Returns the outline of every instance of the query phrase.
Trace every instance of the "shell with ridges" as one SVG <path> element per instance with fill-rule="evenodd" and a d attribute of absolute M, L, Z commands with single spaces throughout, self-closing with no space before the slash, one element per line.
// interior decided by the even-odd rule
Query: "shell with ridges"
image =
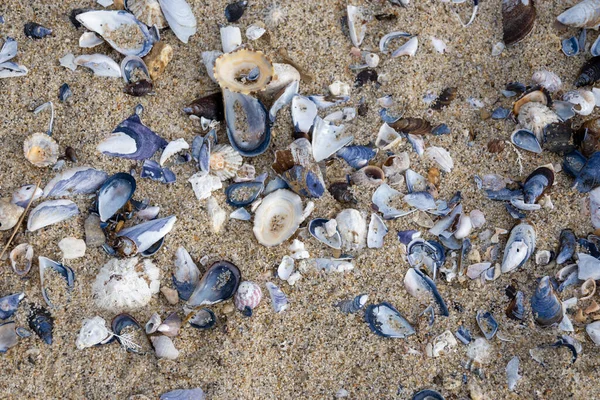
<path fill-rule="evenodd" d="M 262 51 L 254 51 L 246 49 L 240 49 L 235 51 L 221 55 L 215 60 L 215 64 L 213 72 L 215 79 L 221 88 L 240 93 L 247 94 L 264 90 L 274 77 L 274 70 L 273 65 L 268 57 Z M 246 79 L 246 75 L 255 68 L 259 68 L 259 73 L 258 78 L 252 81 Z"/>
<path fill-rule="evenodd" d="M 516 43 L 522 40 L 532 31 L 536 16 L 536 10 L 532 0 L 502 0 L 502 7 L 503 33 L 503 41 L 508 46 Z"/>
<path fill-rule="evenodd" d="M 297 194 L 285 189 L 279 189 L 265 197 L 256 211 L 253 231 L 258 242 L 268 247 L 275 246 L 283 242 L 289 238 L 295 233 L 303 219 L 303 210 L 301 198 Z"/>
<path fill-rule="evenodd" d="M 243 162 L 241 155 L 229 145 L 217 145 L 212 149 L 210 156 L 210 172 L 217 176 L 222 181 L 226 180 L 235 176 L 237 171 Z"/>
<path fill-rule="evenodd" d="M 34 133 L 27 138 L 24 142 L 23 149 L 25 158 L 37 167 L 44 167 L 52 165 L 58 161 L 59 151 L 58 143 L 51 137 L 44 133 Z"/>
<path fill-rule="evenodd" d="M 248 281 L 243 281 L 240 285 L 234 297 L 234 302 L 237 309 L 241 311 L 243 315 L 248 317 L 252 316 L 253 309 L 257 307 L 260 302 L 262 298 L 262 292 L 260 288 L 256 283 Z"/>

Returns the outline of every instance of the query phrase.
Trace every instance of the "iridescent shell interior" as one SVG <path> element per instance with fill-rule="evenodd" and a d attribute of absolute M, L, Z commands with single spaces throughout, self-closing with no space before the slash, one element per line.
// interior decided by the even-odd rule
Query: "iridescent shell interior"
<path fill-rule="evenodd" d="M 215 78 L 221 87 L 232 91 L 247 94 L 264 90 L 274 77 L 274 71 L 273 66 L 269 58 L 260 51 L 254 51 L 246 49 L 241 49 L 228 53 L 224 54 L 217 58 L 215 62 L 214 73 Z"/>

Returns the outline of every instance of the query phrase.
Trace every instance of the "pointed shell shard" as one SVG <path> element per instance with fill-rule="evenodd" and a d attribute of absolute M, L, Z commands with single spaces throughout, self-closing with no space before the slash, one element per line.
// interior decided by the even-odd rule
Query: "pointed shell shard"
<path fill-rule="evenodd" d="M 349 5 L 347 7 L 347 17 L 348 25 L 350 36 L 352 43 L 355 47 L 360 47 L 364 38 L 366 34 L 366 29 L 368 20 L 363 12 L 363 8 Z"/>
<path fill-rule="evenodd" d="M 128 159 L 139 160 L 144 160 L 152 157 L 156 151 L 167 146 L 167 142 L 142 123 L 138 114 L 134 113 L 115 128 L 111 135 L 98 144 L 97 150 L 109 156 L 119 157 Z"/>
<path fill-rule="evenodd" d="M 280 313 L 287 309 L 289 306 L 288 300 L 285 294 L 281 290 L 280 288 L 271 282 L 266 282 L 266 286 L 271 298 L 272 307 L 276 313 Z"/>
<path fill-rule="evenodd" d="M 117 238 L 124 238 L 128 239 L 134 243 L 136 248 L 136 253 L 141 253 L 147 250 L 167 235 L 172 229 L 177 219 L 174 215 L 168 217 L 147 221 L 142 223 L 122 230 L 117 233 Z M 125 253 L 129 256 L 134 255 Z"/>
<path fill-rule="evenodd" d="M 50 225 L 61 222 L 74 216 L 80 213 L 76 204 L 69 200 L 52 200 L 41 203 L 31 211 L 28 219 L 27 226 L 28 231 L 32 232 Z"/>
<path fill-rule="evenodd" d="M 388 229 L 383 220 L 376 214 L 372 212 L 371 217 L 368 229 L 367 240 L 367 246 L 370 248 L 379 248 L 383 247 L 384 239 L 388 232 Z"/>
<path fill-rule="evenodd" d="M 344 129 L 344 125 L 337 126 L 329 123 L 317 116 L 314 123 L 312 141 L 312 145 L 313 155 L 316 162 L 324 160 L 334 154 L 343 147 L 350 143 L 355 138 L 352 136 L 343 136 Z"/>
<path fill-rule="evenodd" d="M 296 132 L 308 133 L 313 125 L 318 112 L 316 104 L 307 97 L 300 95 L 295 95 L 292 100 L 291 111 L 294 128 Z"/>
<path fill-rule="evenodd" d="M 83 66 L 92 70 L 95 75 L 105 77 L 114 77 L 118 78 L 121 77 L 121 73 L 120 66 L 111 58 L 102 54 L 92 54 L 88 55 L 81 55 L 73 58 L 72 62 L 73 66 L 69 63 L 65 65 L 73 70 L 78 66 Z M 61 58 L 61 66 L 63 62 Z"/>
<path fill-rule="evenodd" d="M 180 299 L 187 301 L 197 286 L 200 279 L 200 273 L 196 265 L 193 261 L 190 255 L 184 247 L 179 247 L 176 252 L 175 269 L 173 276 L 173 282 L 178 292 Z"/>

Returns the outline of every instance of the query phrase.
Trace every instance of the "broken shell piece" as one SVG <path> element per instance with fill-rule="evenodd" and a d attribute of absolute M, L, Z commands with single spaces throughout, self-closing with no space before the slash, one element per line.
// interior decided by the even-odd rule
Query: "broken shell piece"
<path fill-rule="evenodd" d="M 359 47 L 363 41 L 366 34 L 366 31 L 368 19 L 367 18 L 362 7 L 358 7 L 349 5 L 347 7 L 347 17 L 348 25 L 350 36 L 352 42 L 355 47 Z"/>
<path fill-rule="evenodd" d="M 293 258 L 289 256 L 285 255 L 287 256 L 283 256 L 282 260 L 279 266 L 278 267 L 277 273 L 279 278 L 283 280 L 287 281 L 293 272 L 294 270 L 294 266 L 295 262 Z"/>
<path fill-rule="evenodd" d="M 79 210 L 76 204 L 69 200 L 52 200 L 41 203 L 30 212 L 27 224 L 28 231 L 32 232 L 42 228 L 65 220 L 79 214 Z"/>
<path fill-rule="evenodd" d="M 144 60 L 147 66 L 149 74 L 152 80 L 156 80 L 162 74 L 173 57 L 173 49 L 170 45 L 163 41 L 160 41 L 154 45 L 150 53 L 146 56 Z"/>
<path fill-rule="evenodd" d="M 162 11 L 169 26 L 178 39 L 184 43 L 188 43 L 189 37 L 195 34 L 197 29 L 197 21 L 189 4 L 184 0 L 158 0 Z"/>
<path fill-rule="evenodd" d="M 253 41 L 258 39 L 263 36 L 266 31 L 267 30 L 263 27 L 258 25 L 259 24 L 254 24 L 249 26 L 246 30 L 246 36 L 248 39 Z"/>
<path fill-rule="evenodd" d="M 395 204 L 402 204 L 398 201 L 401 196 L 400 192 L 392 188 L 387 183 L 382 183 L 373 194 L 372 201 L 378 212 L 382 213 L 384 219 L 395 219 L 412 213 L 415 210 L 406 211 L 396 208 Z"/>
<path fill-rule="evenodd" d="M 561 79 L 557 75 L 550 71 L 546 70 L 539 70 L 532 75 L 532 79 L 533 83 L 542 86 L 550 92 L 555 92 L 559 90 L 562 84 Z"/>
<path fill-rule="evenodd" d="M 221 42 L 223 51 L 224 53 L 228 53 L 233 51 L 237 49 L 241 45 L 242 41 L 241 32 L 239 28 L 234 26 L 222 26 L 220 29 Z"/>
<path fill-rule="evenodd" d="M 200 279 L 200 273 L 196 265 L 193 261 L 190 255 L 184 247 L 179 247 L 176 252 L 175 269 L 173 276 L 173 283 L 181 299 L 187 301 L 192 293 L 195 289 Z"/>
<path fill-rule="evenodd" d="M 44 194 L 43 190 L 35 185 L 31 184 L 22 186 L 18 189 L 12 194 L 11 203 L 16 205 L 20 207 L 26 208 L 30 202 L 39 199 Z M 0 223 L 0 231 L 2 228 Z M 35 188 L 35 193 L 33 192 Z M 0 219 L 1 222 L 1 216 Z"/>
<path fill-rule="evenodd" d="M 61 240 L 58 245 L 61 250 L 63 254 L 63 258 L 68 259 L 72 259 L 79 258 L 84 256 L 86 251 L 86 244 L 84 240 L 72 237 L 68 237 Z"/>
<path fill-rule="evenodd" d="M 218 234 L 220 233 L 227 219 L 227 213 L 219 205 L 216 199 L 212 196 L 207 199 L 207 212 L 209 216 L 210 224 L 212 232 Z"/>
<path fill-rule="evenodd" d="M 45 257 L 38 257 L 39 272 L 42 295 L 44 299 L 50 308 L 56 308 L 49 297 L 46 285 L 46 273 L 58 273 L 65 281 L 65 282 L 69 295 L 74 286 L 75 276 L 74 271 L 69 267 Z M 53 287 L 49 289 L 53 292 L 56 288 Z"/>
<path fill-rule="evenodd" d="M 415 36 L 410 39 L 403 45 L 393 52 L 391 56 L 393 58 L 404 56 L 414 57 L 418 49 L 418 38 Z"/>
<path fill-rule="evenodd" d="M 45 133 L 35 133 L 31 135 L 24 141 L 23 148 L 25 158 L 37 167 L 46 167 L 54 164 L 58 161 L 59 151 L 59 147 L 57 142 L 52 137 Z"/>
<path fill-rule="evenodd" d="M 454 165 L 453 161 L 448 151 L 440 147 L 433 146 L 426 148 L 425 153 L 426 157 L 433 161 L 446 173 L 450 173 Z"/>
<path fill-rule="evenodd" d="M 162 167 L 166 161 L 173 155 L 181 151 L 189 148 L 189 144 L 182 138 L 169 142 L 164 149 L 159 162 Z"/>
<path fill-rule="evenodd" d="M 104 43 L 104 40 L 93 32 L 85 32 L 80 36 L 79 41 L 79 46 L 83 48 L 91 48 L 101 44 Z"/>
<path fill-rule="evenodd" d="M 586 116 L 592 113 L 596 104 L 595 103 L 595 96 L 591 91 L 579 89 L 567 92 L 563 96 L 563 100 L 573 104 L 573 109 L 577 114 Z"/>
<path fill-rule="evenodd" d="M 143 254 L 146 250 L 153 249 L 158 243 L 159 247 L 154 252 L 158 251 L 162 239 L 172 230 L 177 218 L 173 215 L 167 217 L 144 222 L 121 230 L 117 234 L 116 248 L 120 256 L 133 256 L 139 253 Z"/>
<path fill-rule="evenodd" d="M 158 328 L 162 322 L 162 321 L 158 313 L 154 313 L 150 318 L 146 324 L 145 326 L 145 330 L 146 334 L 151 334 L 157 331 Z"/>
<path fill-rule="evenodd" d="M 0 199 L 0 231 L 5 231 L 13 228 L 17 223 L 24 211 L 24 208 L 18 205 L 14 204 L 10 202 L 6 199 Z"/>
<path fill-rule="evenodd" d="M 291 111 L 294 128 L 296 132 L 308 133 L 313 125 L 314 121 L 317 116 L 317 106 L 307 97 L 299 95 L 295 95 L 292 100 Z"/>
<path fill-rule="evenodd" d="M 368 229 L 367 240 L 367 246 L 370 248 L 379 248 L 383 247 L 384 237 L 388 234 L 388 229 L 383 220 L 376 213 L 372 213 L 371 218 Z"/>
<path fill-rule="evenodd" d="M 75 195 L 95 193 L 108 178 L 106 172 L 89 167 L 76 167 L 65 170 L 54 177 L 45 187 L 43 193 L 44 197 L 63 197 Z M 31 196 L 31 189 L 35 186 L 29 185 L 28 195 Z M 27 195 L 24 192 L 23 197 Z"/>
<path fill-rule="evenodd" d="M 78 336 L 76 340 L 76 346 L 79 350 L 108 342 L 114 336 L 106 326 L 106 321 L 98 315 L 90 319 L 84 319 Z"/>
<path fill-rule="evenodd" d="M 253 231 L 258 242 L 268 247 L 275 246 L 283 242 L 292 236 L 296 231 L 302 221 L 303 208 L 300 196 L 286 189 L 280 189 L 264 197 L 255 214 Z"/>
<path fill-rule="evenodd" d="M 242 49 L 221 55 L 215 60 L 214 75 L 221 88 L 240 93 L 247 94 L 260 91 L 266 88 L 273 78 L 274 74 L 274 68 L 269 58 L 260 51 L 254 51 L 245 49 Z"/>
<path fill-rule="evenodd" d="M 326 244 L 326 245 L 335 249 L 341 249 L 341 238 L 340 234 L 337 230 L 337 222 L 336 223 L 336 227 L 331 234 L 327 229 L 327 224 L 331 221 L 335 221 L 337 220 L 329 220 L 322 218 L 318 218 L 310 221 L 308 228 L 310 234 L 322 243 Z"/>
<path fill-rule="evenodd" d="M 105 77 L 115 77 L 117 78 L 121 77 L 121 73 L 120 66 L 111 58 L 102 54 L 92 54 L 88 55 L 82 55 L 78 56 L 73 59 L 73 64 L 75 67 L 79 66 L 83 66 L 92 70 L 95 75 Z"/>
<path fill-rule="evenodd" d="M 20 276 L 25 276 L 29 271 L 31 267 L 34 253 L 33 248 L 29 243 L 23 243 L 18 245 L 10 252 L 9 257 L 12 267 L 15 273 Z"/>
<path fill-rule="evenodd" d="M 446 43 L 442 40 L 434 37 L 430 37 L 430 38 L 432 45 L 437 52 L 443 55 L 446 51 L 447 47 Z"/>
<path fill-rule="evenodd" d="M 581 28 L 597 29 L 600 24 L 600 12 L 598 0 L 583 0 L 574 6 L 566 10 L 557 17 L 557 21 L 564 25 Z"/>
<path fill-rule="evenodd" d="M 312 145 L 313 155 L 316 162 L 324 160 L 334 154 L 343 147 L 351 142 L 355 138 L 351 135 L 345 136 L 341 134 L 344 132 L 344 125 L 337 126 L 329 123 L 317 116 L 314 121 L 314 124 L 312 136 Z"/>
<path fill-rule="evenodd" d="M 168 25 L 165 19 L 158 0 L 125 0 L 124 5 L 126 9 L 132 13 L 140 21 L 149 27 L 156 26 L 157 29 L 165 29 Z"/>
<path fill-rule="evenodd" d="M 530 225 L 525 223 L 521 223 L 512 229 L 507 242 L 502 263 L 502 273 L 510 272 L 526 263 L 535 250 L 536 236 L 534 228 Z"/>
<path fill-rule="evenodd" d="M 275 312 L 278 313 L 282 312 L 288 308 L 289 306 L 288 300 L 285 294 L 281 290 L 281 289 L 271 282 L 267 282 L 266 285 L 267 289 L 269 292 L 271 299 L 272 306 Z"/>
<path fill-rule="evenodd" d="M 358 250 L 366 246 L 367 228 L 366 220 L 358 210 L 352 209 L 345 209 L 338 213 L 336 217 L 337 227 L 342 239 L 342 247 L 346 250 Z"/>
<path fill-rule="evenodd" d="M 589 278 L 582 284 L 581 288 L 581 292 L 582 296 L 579 300 L 585 300 L 589 299 L 595 294 L 596 290 L 596 283 L 594 279 L 590 278 Z"/>

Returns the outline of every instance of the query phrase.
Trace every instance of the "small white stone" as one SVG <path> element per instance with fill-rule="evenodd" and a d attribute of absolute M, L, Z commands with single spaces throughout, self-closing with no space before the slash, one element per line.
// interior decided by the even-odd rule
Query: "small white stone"
<path fill-rule="evenodd" d="M 307 217 L 308 218 L 313 211 L 315 207 L 315 203 L 313 201 L 309 201 L 304 209 L 302 217 L 305 221 Z"/>
<path fill-rule="evenodd" d="M 333 82 L 333 83 L 329 85 L 329 89 L 330 93 L 334 96 L 346 96 L 350 95 L 350 85 L 346 83 L 337 80 Z"/>
<path fill-rule="evenodd" d="M 304 243 L 297 239 L 294 239 L 292 243 L 288 248 L 291 252 L 303 251 L 305 248 Z"/>
<path fill-rule="evenodd" d="M 498 56 L 504 51 L 505 47 L 505 46 L 504 42 L 498 42 L 492 46 L 492 56 Z"/>
<path fill-rule="evenodd" d="M 367 53 L 364 58 L 365 60 L 366 65 L 370 67 L 370 68 L 374 68 L 378 66 L 380 59 L 378 55 L 374 53 Z"/>
<path fill-rule="evenodd" d="M 551 255 L 550 251 L 546 250 L 538 250 L 535 256 L 535 259 L 536 265 L 544 266 L 549 264 L 551 256 Z"/>
<path fill-rule="evenodd" d="M 212 196 L 207 199 L 207 210 L 211 224 L 211 228 L 212 232 L 217 234 L 220 233 L 227 219 L 227 215 L 225 211 L 220 207 L 216 199 Z"/>
<path fill-rule="evenodd" d="M 431 42 L 434 48 L 438 53 L 443 54 L 445 53 L 447 48 L 446 43 L 442 40 L 432 36 L 430 39 L 431 39 Z"/>
<path fill-rule="evenodd" d="M 294 259 L 287 255 L 283 257 L 281 262 L 278 268 L 278 277 L 283 280 L 286 281 L 289 279 L 294 269 L 294 263 L 295 263 Z"/>
<path fill-rule="evenodd" d="M 287 281 L 289 285 L 293 286 L 296 282 L 302 278 L 302 275 L 297 271 L 293 273 L 292 273 L 288 279 Z"/>
<path fill-rule="evenodd" d="M 84 256 L 86 251 L 86 244 L 83 239 L 79 239 L 72 237 L 68 237 L 61 240 L 58 245 L 61 250 L 63 254 L 63 259 L 74 259 L 79 258 Z"/>
<path fill-rule="evenodd" d="M 265 32 L 266 34 L 266 29 L 257 25 L 252 24 L 248 27 L 246 31 L 246 36 L 248 39 L 253 41 L 258 39 L 263 36 Z"/>
<path fill-rule="evenodd" d="M 308 251 L 304 250 L 299 250 L 301 251 L 297 251 L 292 254 L 291 257 L 296 260 L 307 259 L 311 256 L 310 255 Z"/>

